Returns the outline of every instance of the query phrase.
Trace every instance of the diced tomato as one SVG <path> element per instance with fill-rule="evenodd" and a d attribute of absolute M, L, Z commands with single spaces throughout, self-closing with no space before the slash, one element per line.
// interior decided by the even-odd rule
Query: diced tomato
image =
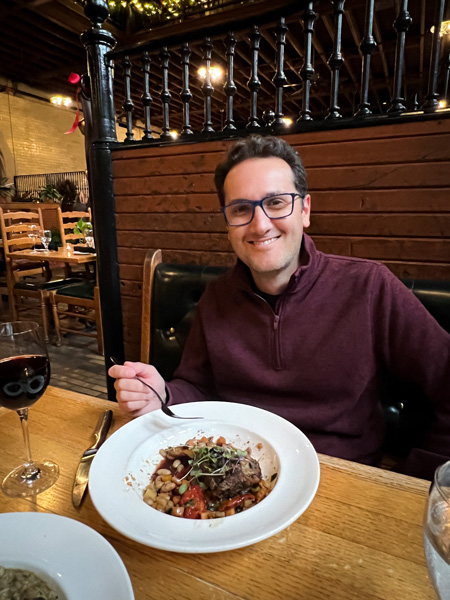
<path fill-rule="evenodd" d="M 239 495 L 232 498 L 224 501 L 219 507 L 219 511 L 226 511 L 239 506 L 243 505 L 246 500 L 251 500 L 255 502 L 256 498 L 253 494 L 247 493 L 248 494 Z"/>
<path fill-rule="evenodd" d="M 200 518 L 202 512 L 206 512 L 206 503 L 202 488 L 198 485 L 191 485 L 187 491 L 181 496 L 180 504 L 185 506 L 188 502 L 190 504 L 185 507 L 184 518 L 195 519 Z"/>

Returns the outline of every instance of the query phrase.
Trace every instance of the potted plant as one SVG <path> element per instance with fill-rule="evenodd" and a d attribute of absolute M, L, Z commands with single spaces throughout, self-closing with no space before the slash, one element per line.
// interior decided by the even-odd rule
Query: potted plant
<path fill-rule="evenodd" d="M 78 189 L 75 183 L 68 179 L 56 183 L 56 187 L 57 191 L 62 195 L 61 209 L 63 212 L 68 211 L 74 210 L 75 205 L 78 201 L 79 195 Z"/>
<path fill-rule="evenodd" d="M 8 179 L 7 177 L 0 177 L 0 197 L 1 197 L 5 198 L 7 202 L 11 202 L 12 198 L 15 193 L 14 183 L 7 183 Z"/>
<path fill-rule="evenodd" d="M 88 221 L 84 221 L 81 217 L 78 222 L 77 222 L 73 231 L 73 233 L 79 235 L 83 237 L 85 237 L 88 231 L 92 231 L 93 229 L 92 224 Z"/>
<path fill-rule="evenodd" d="M 62 196 L 53 184 L 48 184 L 41 187 L 38 192 L 39 200 L 43 202 L 48 202 L 59 203 L 61 202 Z"/>

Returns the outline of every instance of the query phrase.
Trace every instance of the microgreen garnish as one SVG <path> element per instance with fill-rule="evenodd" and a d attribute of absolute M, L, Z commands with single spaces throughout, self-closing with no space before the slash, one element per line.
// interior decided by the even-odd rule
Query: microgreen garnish
<path fill-rule="evenodd" d="M 215 446 L 211 447 L 201 446 L 196 446 L 192 448 L 193 456 L 188 462 L 191 467 L 190 471 L 184 477 L 190 476 L 198 481 L 200 477 L 204 476 L 213 477 L 220 477 L 224 476 L 235 468 L 238 463 L 248 457 L 247 451 L 225 446 Z"/>
<path fill-rule="evenodd" d="M 184 494 L 185 492 L 188 488 L 188 484 L 184 484 L 180 485 L 178 490 L 180 495 Z"/>

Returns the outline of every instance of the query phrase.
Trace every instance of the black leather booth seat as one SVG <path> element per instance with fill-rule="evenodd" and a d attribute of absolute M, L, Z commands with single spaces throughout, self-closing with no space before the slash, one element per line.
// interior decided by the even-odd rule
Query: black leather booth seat
<path fill-rule="evenodd" d="M 150 361 L 159 371 L 166 380 L 170 380 L 179 363 L 184 345 L 191 326 L 197 303 L 207 284 L 213 279 L 225 272 L 228 268 L 191 265 L 180 265 L 161 263 L 156 266 L 154 273 L 151 300 Z M 432 417 L 431 408 L 418 388 L 397 380 L 387 372 L 381 396 L 387 425 L 385 452 L 400 456 L 405 455 L 412 446 L 418 443 Z M 419 299 L 444 329 L 450 332 L 450 282 L 408 279 L 402 281 Z M 149 284 L 144 282 L 144 288 Z"/>

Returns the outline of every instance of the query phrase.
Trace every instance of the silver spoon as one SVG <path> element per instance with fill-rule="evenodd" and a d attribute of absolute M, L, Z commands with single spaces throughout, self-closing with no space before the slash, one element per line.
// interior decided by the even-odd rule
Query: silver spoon
<path fill-rule="evenodd" d="M 205 417 L 190 417 L 180 416 L 173 413 L 166 403 L 155 389 L 150 385 L 137 376 L 133 377 L 140 382 L 154 393 L 159 400 L 161 404 L 161 409 L 164 414 L 173 418 L 184 419 L 202 419 Z M 110 360 L 113 365 L 117 365 L 122 366 L 122 363 L 121 363 L 113 357 L 110 357 Z"/>

